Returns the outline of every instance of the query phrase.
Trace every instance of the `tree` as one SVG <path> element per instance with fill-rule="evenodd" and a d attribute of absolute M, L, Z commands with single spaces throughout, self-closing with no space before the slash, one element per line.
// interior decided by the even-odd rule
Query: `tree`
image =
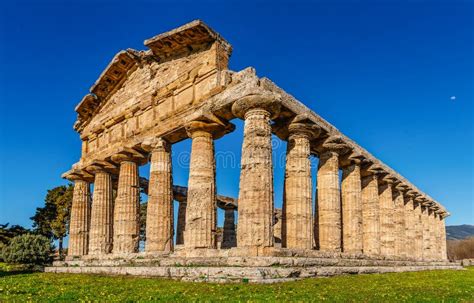
<path fill-rule="evenodd" d="M 24 234 L 31 232 L 29 230 L 19 225 L 13 225 L 9 227 L 8 228 L 9 223 L 5 223 L 7 224 L 0 224 L 0 243 L 7 245 L 13 237 Z"/>
<path fill-rule="evenodd" d="M 5 246 L 2 250 L 1 254 L 6 263 L 33 265 L 43 265 L 49 263 L 51 260 L 51 255 L 52 251 L 51 240 L 41 235 L 28 234 L 24 234 L 12 238 L 8 246 Z"/>
<path fill-rule="evenodd" d="M 33 227 L 35 232 L 48 238 L 58 240 L 58 248 L 60 257 L 62 257 L 63 251 L 63 240 L 67 233 L 69 224 L 73 193 L 73 187 L 71 183 L 66 186 L 58 186 L 48 191 L 45 200 L 45 206 L 36 209 L 35 215 L 31 218 L 34 222 Z"/>

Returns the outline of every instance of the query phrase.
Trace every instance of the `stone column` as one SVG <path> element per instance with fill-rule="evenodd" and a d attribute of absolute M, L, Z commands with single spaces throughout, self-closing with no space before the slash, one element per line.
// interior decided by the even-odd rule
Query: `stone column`
<path fill-rule="evenodd" d="M 274 243 L 274 247 L 281 248 L 282 246 L 282 226 L 283 210 L 280 208 L 274 208 L 274 216 L 273 231 Z M 314 247 L 314 238 L 312 241 Z"/>
<path fill-rule="evenodd" d="M 421 219 L 421 204 L 415 201 L 414 204 L 414 209 L 413 213 L 414 219 L 415 242 L 415 246 L 414 255 L 417 260 L 422 260 L 423 256 L 422 252 L 423 250 L 423 229 Z"/>
<path fill-rule="evenodd" d="M 422 236 L 423 249 L 422 250 L 422 259 L 425 260 L 431 260 L 432 258 L 432 253 L 430 239 L 430 222 L 429 211 L 427 207 L 423 206 L 421 206 L 421 210 Z"/>
<path fill-rule="evenodd" d="M 380 210 L 378 186 L 378 177 L 374 174 L 370 174 L 367 176 L 362 178 L 362 223 L 363 235 L 363 252 L 367 255 L 380 255 L 380 215 L 379 217 Z"/>
<path fill-rule="evenodd" d="M 186 229 L 184 233 L 184 244 L 186 248 L 217 248 L 216 234 L 217 232 L 216 221 L 216 192 L 214 146 L 213 140 L 222 136 L 226 130 L 224 127 L 216 123 L 210 123 L 198 121 L 193 121 L 187 125 L 186 130 L 192 141 L 189 178 L 186 217 Z"/>
<path fill-rule="evenodd" d="M 90 198 L 90 185 L 87 181 L 79 179 L 74 179 L 74 187 L 69 230 L 69 235 L 68 256 L 78 256 L 87 255 L 88 251 L 89 228 L 90 222 L 91 201 Z"/>
<path fill-rule="evenodd" d="M 146 224 L 146 244 L 145 249 L 147 252 L 168 251 L 173 251 L 173 219 L 174 215 L 173 206 L 173 190 L 171 158 L 171 150 L 169 144 L 162 139 L 158 139 L 150 145 L 151 151 L 149 188 L 148 191 L 148 200 Z"/>
<path fill-rule="evenodd" d="M 389 257 L 393 257 L 395 254 L 395 239 L 394 235 L 395 231 L 394 226 L 394 207 L 392 189 L 392 182 L 389 180 L 387 180 L 379 186 L 380 217 L 380 252 L 382 256 Z"/>
<path fill-rule="evenodd" d="M 446 233 L 445 218 L 442 216 L 441 215 L 439 224 L 440 228 L 440 259 L 443 260 L 447 260 L 447 252 Z"/>
<path fill-rule="evenodd" d="M 139 223 L 140 191 L 138 165 L 133 159 L 127 156 L 119 154 L 112 157 L 113 161 L 120 163 L 120 169 L 117 193 L 114 210 L 114 240 L 113 253 L 117 254 L 138 253 L 139 241 Z"/>
<path fill-rule="evenodd" d="M 441 260 L 441 217 L 439 213 L 436 213 L 436 215 L 434 225 L 433 227 L 435 235 L 435 246 L 434 250 L 435 252 L 435 256 L 436 260 Z"/>
<path fill-rule="evenodd" d="M 406 236 L 405 249 L 405 256 L 411 259 L 415 258 L 415 229 L 414 210 L 413 197 L 409 195 L 406 195 L 404 200 L 405 204 L 405 211 L 404 209 L 405 217 L 405 232 Z"/>
<path fill-rule="evenodd" d="M 319 225 L 318 229 L 319 233 L 318 242 L 319 240 L 319 249 L 322 251 L 341 251 L 341 196 L 339 182 L 339 168 L 338 153 L 334 151 L 327 151 L 320 154 L 317 177 L 317 195 L 318 221 Z"/>
<path fill-rule="evenodd" d="M 110 253 L 112 251 L 113 241 L 113 207 L 112 184 L 112 179 L 111 174 L 98 167 L 93 167 L 89 170 L 95 174 L 94 187 L 91 211 L 91 216 L 89 236 L 89 255 L 101 255 Z"/>
<path fill-rule="evenodd" d="M 404 208 L 404 202 L 403 193 L 399 191 L 393 191 L 394 199 L 394 208 L 395 206 L 394 214 L 395 246 L 394 250 L 395 252 L 395 256 L 402 258 L 406 257 L 405 251 L 406 233 L 405 213 Z"/>
<path fill-rule="evenodd" d="M 437 235 L 436 228 L 436 224 L 435 226 L 436 220 L 436 215 L 433 209 L 428 209 L 429 233 L 430 257 L 433 261 L 437 259 L 436 252 L 436 233 Z"/>
<path fill-rule="evenodd" d="M 223 231 L 223 239 L 221 244 L 221 248 L 227 248 L 236 247 L 237 243 L 236 237 L 235 222 L 235 209 L 233 208 L 228 208 L 224 209 L 225 213 Z"/>
<path fill-rule="evenodd" d="M 178 213 L 177 224 L 176 245 L 183 245 L 184 243 L 184 234 L 186 223 L 186 213 L 187 203 L 183 202 L 179 202 Z"/>
<path fill-rule="evenodd" d="M 279 112 L 279 105 L 274 98 L 261 95 L 251 95 L 238 100 L 232 105 L 233 114 L 245 120 L 242 151 L 239 193 L 237 240 L 238 247 L 250 249 L 255 249 L 254 253 L 258 253 L 266 247 L 273 247 L 274 243 L 273 234 L 273 177 L 271 131 L 270 123 L 271 117 Z"/>
<path fill-rule="evenodd" d="M 310 153 L 310 143 L 311 131 L 310 126 L 300 123 L 291 123 L 289 126 L 289 135 L 287 147 L 285 176 L 283 209 L 282 218 L 282 246 L 294 249 L 313 249 L 313 219 L 312 196 L 312 187 Z"/>
<path fill-rule="evenodd" d="M 343 251 L 349 253 L 361 253 L 363 249 L 362 215 L 362 205 L 360 160 L 351 160 L 350 164 L 342 168 L 341 196 L 342 202 L 342 235 Z"/>

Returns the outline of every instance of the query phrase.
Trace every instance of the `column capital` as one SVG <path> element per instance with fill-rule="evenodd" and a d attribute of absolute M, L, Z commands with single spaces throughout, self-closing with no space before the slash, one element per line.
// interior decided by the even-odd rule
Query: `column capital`
<path fill-rule="evenodd" d="M 345 168 L 349 168 L 355 166 L 361 166 L 362 160 L 363 162 L 364 157 L 358 153 L 353 151 L 350 152 L 345 154 L 341 156 L 339 160 L 340 164 L 340 167 L 344 169 Z"/>
<path fill-rule="evenodd" d="M 170 149 L 170 143 L 164 139 L 160 137 L 152 137 L 154 138 L 149 138 L 143 141 L 140 146 L 146 151 L 149 152 L 158 151 L 156 150 L 163 151 L 169 151 Z"/>
<path fill-rule="evenodd" d="M 123 162 L 132 162 L 136 163 L 140 165 L 145 164 L 148 160 L 148 158 L 141 152 L 135 149 L 131 148 L 123 148 L 122 150 L 115 154 L 111 156 L 111 160 L 116 163 L 119 164 Z"/>
<path fill-rule="evenodd" d="M 234 102 L 232 106 L 232 113 L 239 118 L 244 119 L 249 112 L 259 111 L 263 111 L 267 113 L 270 119 L 275 119 L 279 115 L 281 106 L 280 103 L 280 97 L 274 93 L 264 92 L 260 94 L 251 94 L 243 97 Z"/>
<path fill-rule="evenodd" d="M 345 154 L 350 149 L 349 147 L 343 140 L 340 136 L 329 136 L 329 137 L 318 140 L 312 144 L 314 148 L 319 155 L 320 159 L 321 158 L 326 156 L 323 154 L 330 155 L 334 153 L 335 153 L 339 155 Z"/>
<path fill-rule="evenodd" d="M 116 174 L 118 173 L 118 169 L 116 165 L 107 161 L 94 161 L 94 162 L 86 167 L 85 170 L 93 175 L 94 175 L 101 172 L 112 174 Z"/>
<path fill-rule="evenodd" d="M 187 123 L 185 127 L 188 136 L 191 138 L 202 136 L 209 136 L 214 139 L 218 139 L 228 133 L 233 131 L 235 129 L 235 125 L 229 122 L 222 124 L 215 122 L 196 120 Z"/>
<path fill-rule="evenodd" d="M 288 125 L 288 138 L 295 137 L 304 137 L 310 140 L 318 137 L 321 130 L 316 124 L 300 122 L 293 122 Z"/>
<path fill-rule="evenodd" d="M 62 178 L 75 182 L 79 181 L 90 182 L 88 183 L 93 182 L 94 178 L 94 176 L 85 170 L 81 169 L 72 169 L 62 175 Z"/>

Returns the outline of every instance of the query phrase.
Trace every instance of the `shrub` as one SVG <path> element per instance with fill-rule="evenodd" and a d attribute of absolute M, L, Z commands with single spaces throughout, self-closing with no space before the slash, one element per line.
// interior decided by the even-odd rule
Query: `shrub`
<path fill-rule="evenodd" d="M 466 239 L 460 240 L 449 240 L 447 243 L 447 248 L 448 258 L 451 260 L 474 259 L 474 237 L 471 237 Z"/>
<path fill-rule="evenodd" d="M 4 262 L 3 257 L 3 256 L 2 252 L 5 246 L 1 241 L 0 243 L 0 262 Z"/>
<path fill-rule="evenodd" d="M 49 239 L 41 235 L 25 234 L 12 238 L 9 244 L 3 248 L 1 254 L 4 261 L 8 263 L 32 265 L 43 265 L 49 263 L 51 260 L 52 247 Z"/>

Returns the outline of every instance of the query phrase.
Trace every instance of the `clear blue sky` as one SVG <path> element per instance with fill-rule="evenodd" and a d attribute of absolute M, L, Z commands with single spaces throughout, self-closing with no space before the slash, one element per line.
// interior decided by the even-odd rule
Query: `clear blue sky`
<path fill-rule="evenodd" d="M 203 20 L 225 37 L 235 47 L 229 68 L 236 71 L 254 65 L 259 76 L 267 76 L 365 148 L 448 208 L 452 214 L 447 224 L 474 224 L 473 105 L 474 62 L 473 35 L 473 1 L 444 1 L 388 2 L 336 1 L 290 4 L 276 4 L 272 2 L 253 4 L 236 3 L 228 5 L 221 1 L 199 3 L 183 2 L 179 5 L 168 2 L 85 2 L 67 1 L 43 2 L 2 1 L 0 11 L 0 222 L 30 226 L 29 218 L 42 203 L 47 189 L 66 182 L 59 176 L 80 158 L 80 140 L 72 128 L 76 116 L 74 108 L 117 51 L 128 48 L 144 49 L 143 40 L 198 18 Z M 218 164 L 218 193 L 238 196 L 238 168 L 225 169 Z M 175 164 L 190 145 L 188 140 L 173 146 L 175 183 L 186 185 L 188 169 Z M 242 123 L 235 121 L 238 127 L 235 133 L 216 142 L 216 151 L 229 150 L 240 155 Z M 283 168 L 276 166 L 275 171 L 276 204 L 280 206 Z M 278 158 L 285 149 L 284 143 L 274 150 Z M 146 166 L 140 170 L 147 177 Z"/>

